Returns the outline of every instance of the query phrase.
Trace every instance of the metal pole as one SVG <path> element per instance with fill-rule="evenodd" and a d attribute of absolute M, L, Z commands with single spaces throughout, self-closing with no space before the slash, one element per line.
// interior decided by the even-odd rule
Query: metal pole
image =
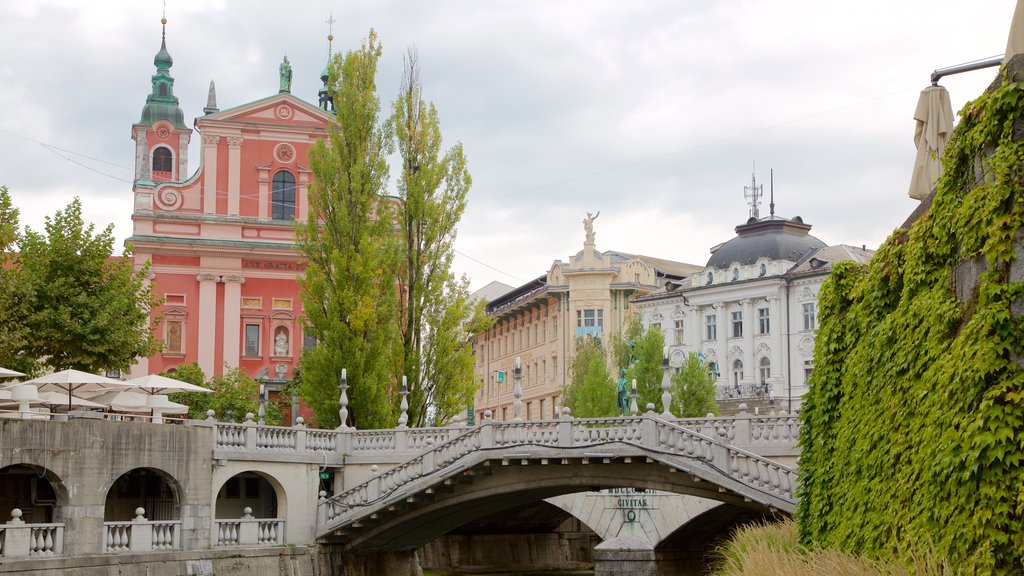
<path fill-rule="evenodd" d="M 936 85 L 941 78 L 945 76 L 1001 65 L 1004 55 L 999 55 L 983 59 L 934 70 L 930 76 L 932 85 Z"/>

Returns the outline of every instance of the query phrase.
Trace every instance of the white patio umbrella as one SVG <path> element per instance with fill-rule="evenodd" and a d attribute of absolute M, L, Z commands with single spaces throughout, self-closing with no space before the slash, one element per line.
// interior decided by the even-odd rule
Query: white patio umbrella
<path fill-rule="evenodd" d="M 152 395 L 141 391 L 126 389 L 127 390 L 99 392 L 95 394 L 87 393 L 90 401 L 109 407 L 113 410 L 120 412 L 139 413 L 151 413 L 153 409 L 151 398 L 160 395 Z M 161 411 L 166 414 L 182 414 L 188 412 L 189 406 L 164 400 L 158 400 L 158 404 Z"/>
<path fill-rule="evenodd" d="M 922 90 L 914 116 L 916 123 L 914 140 L 917 147 L 917 152 L 909 192 L 911 198 L 922 200 L 928 195 L 942 173 L 941 159 L 953 128 L 953 115 L 948 92 L 943 86 L 933 85 Z"/>
<path fill-rule="evenodd" d="M 0 378 L 8 378 L 24 376 L 24 374 L 16 371 L 0 367 Z"/>
<path fill-rule="evenodd" d="M 181 392 L 192 392 L 209 393 L 213 392 L 211 389 L 195 385 L 175 379 L 155 374 L 149 375 L 127 380 L 123 383 L 130 385 L 139 392 L 151 395 L 165 394 Z"/>
<path fill-rule="evenodd" d="M 1024 52 L 1024 0 L 1018 0 L 1015 9 L 1012 19 L 1005 52 L 1003 63 L 1007 63 L 1014 55 Z"/>
<path fill-rule="evenodd" d="M 74 393 L 115 389 L 123 389 L 132 387 L 121 381 L 94 374 L 72 369 L 67 369 L 24 382 L 37 387 L 40 393 L 47 392 L 61 392 L 66 394 L 67 405 L 70 410 Z"/>

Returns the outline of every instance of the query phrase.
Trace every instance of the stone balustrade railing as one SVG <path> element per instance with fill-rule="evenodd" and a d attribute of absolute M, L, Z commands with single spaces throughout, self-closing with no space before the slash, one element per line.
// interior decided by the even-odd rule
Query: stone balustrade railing
<path fill-rule="evenodd" d="M 440 471 L 467 455 L 481 451 L 523 448 L 587 448 L 615 443 L 631 445 L 654 454 L 676 455 L 708 467 L 724 477 L 734 479 L 760 493 L 767 493 L 789 504 L 793 504 L 797 478 L 795 470 L 731 444 L 725 438 L 740 434 L 745 440 L 778 437 L 794 432 L 790 418 L 767 422 L 742 420 L 729 426 L 714 426 L 718 419 L 705 419 L 697 423 L 715 434 L 709 435 L 686 426 L 687 421 L 671 422 L 650 413 L 640 417 L 588 419 L 572 419 L 567 416 L 559 420 L 498 422 L 488 420 L 391 468 L 379 473 L 369 480 L 329 499 L 322 497 L 318 505 L 318 525 L 323 526 L 334 523 L 351 510 L 367 508 L 386 499 L 407 483 Z M 429 449 L 434 438 L 425 441 Z"/>
<path fill-rule="evenodd" d="M 112 522 L 104 522 L 104 552 L 123 553 L 181 549 L 181 521 L 168 520 L 160 521 L 152 521 L 145 518 L 145 510 L 138 507 L 135 511 L 136 518 L 130 521 Z"/>
<path fill-rule="evenodd" d="M 42 523 L 32 524 L 26 523 L 21 519 L 22 511 L 16 508 L 11 511 L 11 518 L 6 524 L 0 525 L 0 558 L 18 558 L 27 557 L 34 558 L 59 556 L 63 555 L 64 533 L 64 524 L 58 523 Z"/>
<path fill-rule="evenodd" d="M 326 454 L 367 462 L 376 460 L 396 462 L 408 460 L 432 446 L 438 446 L 479 429 L 483 424 L 501 424 L 494 432 L 496 443 L 528 441 L 549 446 L 558 435 L 558 425 L 562 419 L 498 422 L 486 419 L 475 427 L 455 426 L 439 428 L 413 428 L 377 430 L 358 430 L 351 428 L 328 430 L 306 428 L 301 419 L 291 428 L 259 425 L 250 418 L 242 424 L 214 422 L 218 457 L 259 460 L 265 457 L 277 460 L 291 456 L 316 461 Z M 796 449 L 800 426 L 798 418 L 784 413 L 778 415 L 762 416 L 742 415 L 731 417 L 668 419 L 676 425 L 715 438 L 726 444 L 754 448 L 775 446 L 789 450 Z M 575 430 L 576 440 L 587 438 L 594 440 L 604 435 L 622 433 L 621 425 L 630 418 L 608 418 L 600 420 L 589 420 L 587 426 Z"/>
<path fill-rule="evenodd" d="M 284 543 L 285 520 L 280 518 L 266 519 L 253 517 L 251 508 L 247 507 L 243 510 L 243 516 L 239 519 L 215 519 L 215 543 L 217 547 L 254 546 L 279 545 Z"/>

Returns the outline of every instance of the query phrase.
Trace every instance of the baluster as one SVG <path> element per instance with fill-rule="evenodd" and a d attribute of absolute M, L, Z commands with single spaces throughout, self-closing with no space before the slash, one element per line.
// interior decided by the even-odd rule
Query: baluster
<path fill-rule="evenodd" d="M 51 553 L 53 549 L 53 536 L 51 528 L 46 528 L 42 530 L 45 534 L 44 547 L 44 551 L 47 553 Z"/>

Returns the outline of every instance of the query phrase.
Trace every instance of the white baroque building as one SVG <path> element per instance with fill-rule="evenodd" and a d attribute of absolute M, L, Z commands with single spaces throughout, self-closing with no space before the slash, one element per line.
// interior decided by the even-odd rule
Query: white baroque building
<path fill-rule="evenodd" d="M 809 233 L 811 226 L 798 217 L 786 219 L 773 215 L 763 218 L 752 217 L 744 224 L 736 227 L 736 237 L 711 249 L 712 254 L 703 270 L 678 282 L 668 281 L 664 288 L 635 299 L 645 328 L 658 327 L 664 332 L 671 366 L 680 366 L 689 352 L 700 353 L 708 369 L 718 378 L 718 402 L 723 411 L 732 411 L 741 402 L 755 401 L 791 411 L 798 408 L 812 368 L 819 288 L 834 264 L 846 260 L 867 262 L 874 251 L 846 245 L 829 246 Z"/>

